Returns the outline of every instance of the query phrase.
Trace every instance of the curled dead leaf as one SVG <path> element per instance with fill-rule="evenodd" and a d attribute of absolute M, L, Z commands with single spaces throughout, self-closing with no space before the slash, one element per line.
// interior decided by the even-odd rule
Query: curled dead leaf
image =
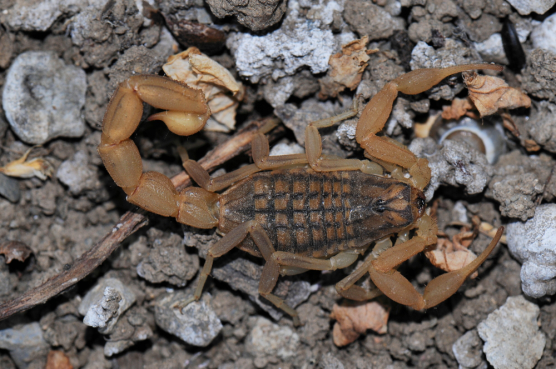
<path fill-rule="evenodd" d="M 73 369 L 69 359 L 64 352 L 60 351 L 50 351 L 47 357 L 47 361 L 45 369 Z"/>
<path fill-rule="evenodd" d="M 23 262 L 29 257 L 32 251 L 27 245 L 21 242 L 17 241 L 10 241 L 0 244 L 0 254 L 3 254 L 5 256 L 6 264 L 10 264 L 13 259 Z"/>
<path fill-rule="evenodd" d="M 366 45 L 368 42 L 368 36 L 365 36 L 360 39 L 350 42 L 342 46 L 342 51 L 330 57 L 329 61 L 330 69 L 325 77 L 319 80 L 321 88 L 319 95 L 320 98 L 335 97 L 346 88 L 353 90 L 360 84 L 363 72 L 367 66 L 369 58 L 368 54 L 376 52 L 379 50 L 366 50 Z"/>
<path fill-rule="evenodd" d="M 515 109 L 521 107 L 530 107 L 531 101 L 529 97 L 520 90 L 509 86 L 503 79 L 491 76 L 479 75 L 475 72 L 463 72 L 463 79 L 469 91 L 469 97 L 472 101 L 479 112 L 481 117 L 494 114 L 501 108 Z"/>
<path fill-rule="evenodd" d="M 205 95 L 212 114 L 205 125 L 205 129 L 213 131 L 228 132 L 235 128 L 235 121 L 236 111 L 240 101 L 243 99 L 245 90 L 243 85 L 235 80 L 231 73 L 221 65 L 202 53 L 196 47 L 190 47 L 186 51 L 169 57 L 167 62 L 162 68 L 168 76 L 174 79 L 182 82 L 193 88 L 201 89 Z"/>
<path fill-rule="evenodd" d="M 341 306 L 334 304 L 331 318 L 337 320 L 333 329 L 333 339 L 336 346 L 344 346 L 356 340 L 360 335 L 365 333 L 367 329 L 371 329 L 379 334 L 383 334 L 387 332 L 387 325 L 390 309 L 375 301 L 362 302 L 344 301 Z"/>
<path fill-rule="evenodd" d="M 25 152 L 22 157 L 9 163 L 5 166 L 0 168 L 0 172 L 6 174 L 4 175 L 20 178 L 28 178 L 37 177 L 44 181 L 53 174 L 54 170 L 51 164 L 43 158 L 34 158 L 28 161 L 27 159 L 34 146 Z"/>
<path fill-rule="evenodd" d="M 457 120 L 465 115 L 469 115 L 469 111 L 475 108 L 468 98 L 465 99 L 455 98 L 450 106 L 444 106 L 442 113 L 442 118 L 448 120 Z"/>

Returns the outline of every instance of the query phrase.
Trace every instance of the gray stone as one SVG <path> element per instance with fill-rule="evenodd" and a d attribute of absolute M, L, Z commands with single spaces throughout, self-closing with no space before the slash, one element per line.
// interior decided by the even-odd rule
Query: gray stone
<path fill-rule="evenodd" d="M 31 144 L 43 144 L 56 137 L 81 137 L 85 130 L 85 124 L 81 110 L 85 103 L 85 95 L 87 86 L 85 72 L 81 69 L 71 65 L 67 65 L 52 52 L 34 51 L 21 54 L 16 58 L 8 71 L 2 97 L 3 109 L 12 128 L 22 141 Z"/>
<path fill-rule="evenodd" d="M 476 330 L 471 330 L 466 333 L 457 340 L 453 345 L 452 350 L 461 369 L 474 368 L 478 367 L 482 363 L 484 363 L 481 350 L 482 346 L 482 342 L 480 339 Z"/>
<path fill-rule="evenodd" d="M 517 258 L 522 264 L 521 273 L 522 288 L 524 293 L 531 297 L 538 298 L 547 295 L 554 295 L 556 292 L 556 204 L 545 204 L 536 208 L 535 216 L 524 223 L 517 221 L 509 223 L 507 227 L 507 235 L 508 247 L 513 256 Z"/>
<path fill-rule="evenodd" d="M 246 351 L 257 357 L 263 357 L 268 356 L 277 357 L 283 360 L 292 358 L 295 354 L 299 344 L 299 336 L 288 326 L 279 326 L 262 317 L 252 318 L 249 320 L 254 324 L 245 342 Z"/>
<path fill-rule="evenodd" d="M 538 14 L 543 14 L 553 7 L 556 2 L 556 0 L 507 0 L 518 12 L 521 15 L 527 15 L 534 12 Z"/>
<path fill-rule="evenodd" d="M 546 337 L 539 329 L 538 319 L 540 311 L 538 306 L 528 301 L 522 296 L 509 297 L 504 305 L 489 315 L 486 320 L 480 323 L 477 328 L 480 336 L 485 343 L 483 349 L 490 364 L 496 369 L 532 369 L 542 356 L 546 341 Z"/>
<path fill-rule="evenodd" d="M 158 326 L 168 332 L 180 338 L 187 343 L 196 346 L 204 347 L 211 343 L 213 339 L 217 336 L 223 327 L 221 322 L 209 304 L 210 294 L 204 293 L 200 301 L 192 302 L 180 311 L 176 306 L 190 296 L 181 291 L 177 293 L 169 294 L 162 297 L 156 302 L 155 309 L 155 321 Z"/>
<path fill-rule="evenodd" d="M 46 363 L 46 357 L 50 348 L 43 337 L 43 333 L 38 322 L 12 328 L 4 329 L 0 331 L 0 348 L 9 350 L 11 357 L 19 369 L 26 369 L 31 363 L 41 362 Z"/>
<path fill-rule="evenodd" d="M 87 153 L 84 151 L 78 151 L 71 160 L 65 160 L 59 167 L 56 173 L 56 177 L 64 184 L 68 186 L 70 191 L 74 195 L 78 195 L 88 190 L 92 190 L 100 188 L 102 184 L 99 179 L 99 174 L 98 167 L 93 165 L 89 165 L 89 159 Z"/>
<path fill-rule="evenodd" d="M 21 196 L 21 193 L 19 187 L 19 181 L 13 178 L 7 176 L 1 173 L 0 174 L 0 194 L 8 200 L 13 203 L 18 203 Z"/>

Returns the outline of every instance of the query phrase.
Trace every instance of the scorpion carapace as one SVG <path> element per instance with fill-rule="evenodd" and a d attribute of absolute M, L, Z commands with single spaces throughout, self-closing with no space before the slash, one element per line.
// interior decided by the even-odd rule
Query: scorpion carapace
<path fill-rule="evenodd" d="M 294 324 L 300 324 L 296 311 L 272 293 L 279 275 L 295 274 L 308 270 L 333 270 L 349 266 L 374 243 L 374 248 L 354 271 L 335 286 L 343 297 L 365 301 L 383 293 L 394 301 L 419 309 L 432 307 L 453 295 L 468 276 L 482 264 L 495 247 L 502 234 L 502 227 L 482 254 L 462 269 L 446 273 L 432 280 L 421 295 L 396 269 L 402 263 L 436 242 L 437 223 L 424 212 L 424 198 L 422 192 L 431 179 L 427 159 L 417 157 L 395 140 L 376 135 L 384 127 L 398 93 L 417 94 L 426 91 L 450 75 L 472 69 L 502 70 L 500 66 L 488 64 L 473 64 L 439 69 L 419 69 L 403 75 L 386 84 L 363 109 L 356 131 L 356 140 L 364 149 L 368 160 L 350 159 L 330 159 L 322 156 L 322 144 L 318 128 L 327 127 L 358 114 L 358 107 L 338 116 L 308 124 L 305 134 L 306 154 L 269 156 L 269 145 L 262 129 L 252 140 L 253 164 L 212 179 L 207 171 L 196 162 L 183 155 L 185 170 L 201 188 L 189 187 L 178 193 L 168 178 L 157 172 L 142 173 L 141 159 L 136 146 L 129 138 L 141 120 L 143 101 L 165 111 L 151 116 L 148 120 L 163 120 L 173 132 L 183 135 L 193 134 L 202 128 L 210 113 L 203 94 L 177 82 L 159 76 L 135 76 L 119 85 L 105 115 L 99 153 L 109 173 L 128 196 L 128 201 L 157 214 L 176 217 L 179 222 L 200 228 L 218 227 L 225 235 L 210 248 L 193 296 L 181 305 L 200 299 L 204 284 L 212 268 L 213 260 L 238 247 L 265 260 L 259 286 L 260 294 L 293 317 Z M 370 291 L 354 284 L 367 273 L 377 288 Z M 393 247 L 390 235 L 399 235 Z M 383 177 L 383 168 L 389 172 L 389 178 Z M 415 234 L 410 238 L 408 232 L 413 229 Z M 229 187 L 223 194 L 215 193 Z"/>

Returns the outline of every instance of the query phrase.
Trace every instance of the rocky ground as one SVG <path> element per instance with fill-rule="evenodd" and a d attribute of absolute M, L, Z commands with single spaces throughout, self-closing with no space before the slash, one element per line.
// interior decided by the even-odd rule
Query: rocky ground
<path fill-rule="evenodd" d="M 354 268 L 332 272 L 312 272 L 282 279 L 274 292 L 296 308 L 304 325 L 300 327 L 258 295 L 257 288 L 263 262 L 236 250 L 217 261 L 200 300 L 179 314 L 171 307 L 191 294 L 209 246 L 222 236 L 213 231 L 182 226 L 173 219 L 148 214 L 148 224 L 126 238 L 111 256 L 85 278 L 43 304 L 0 322 L 0 368 L 289 368 L 548 368 L 556 366 L 556 235 L 556 182 L 554 175 L 556 144 L 556 1 L 484 0 L 300 0 L 236 1 L 228 0 L 144 1 L 122 0 L 0 0 L 0 167 L 0 214 L 0 301 L 6 302 L 31 291 L 57 275 L 80 274 L 80 256 L 104 242 L 104 236 L 121 232 L 125 212 L 144 214 L 125 200 L 125 193 L 112 182 L 97 152 L 103 115 L 116 85 L 135 74 L 160 74 L 169 57 L 194 45 L 232 75 L 221 94 L 229 107 L 214 115 L 204 132 L 185 138 L 174 135 L 158 122 L 142 123 L 133 138 L 143 158 L 144 170 L 155 170 L 172 177 L 183 171 L 176 147 L 183 146 L 196 161 L 254 121 L 276 116 L 288 127 L 274 137 L 272 154 L 303 152 L 306 123 L 344 112 L 358 98 L 361 108 L 388 82 L 410 70 L 490 61 L 506 66 L 503 72 L 486 71 L 487 92 L 472 83 L 484 80 L 471 74 L 451 76 L 424 94 L 399 96 L 383 132 L 430 162 L 432 179 L 424 194 L 440 228 L 437 260 L 479 254 L 491 241 L 493 227 L 506 226 L 505 238 L 478 271 L 477 278 L 467 281 L 452 298 L 427 311 L 415 311 L 381 296 L 371 303 L 353 304 L 341 299 L 333 286 Z M 324 153 L 340 157 L 364 157 L 354 139 L 355 117 L 322 132 Z M 442 271 L 420 254 L 399 269 L 420 291 Z M 444 138 L 446 130 L 460 128 L 480 137 L 485 153 L 465 141 Z M 250 155 L 239 155 L 218 167 L 217 176 L 251 162 Z M 478 233 L 470 244 L 465 233 L 475 228 Z M 16 162 L 31 147 L 30 160 Z M 481 119 L 483 107 L 493 114 Z"/>

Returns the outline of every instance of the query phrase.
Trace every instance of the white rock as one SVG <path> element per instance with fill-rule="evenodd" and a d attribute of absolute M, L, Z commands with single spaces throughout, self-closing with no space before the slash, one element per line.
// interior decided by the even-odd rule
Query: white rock
<path fill-rule="evenodd" d="M 545 49 L 555 54 L 556 54 L 556 13 L 547 18 L 539 25 L 535 28 L 531 34 L 531 39 L 535 48 L 540 48 Z"/>
<path fill-rule="evenodd" d="M 3 107 L 7 118 L 12 128 L 22 141 L 31 144 L 42 144 L 56 137 L 80 137 L 84 134 L 85 126 L 82 110 L 85 103 L 85 95 L 87 87 L 86 76 L 83 70 L 72 65 L 65 65 L 63 60 L 58 58 L 55 53 L 44 51 L 32 51 L 21 54 L 16 58 L 8 71 L 2 98 Z"/>
<path fill-rule="evenodd" d="M 112 278 L 108 278 L 102 280 L 85 295 L 79 307 L 79 313 L 85 316 L 83 323 L 92 327 L 98 327 L 100 333 L 107 334 L 111 333 L 119 318 L 136 300 L 135 293 L 118 279 Z"/>
<path fill-rule="evenodd" d="M 273 156 L 286 155 L 297 154 L 301 154 L 305 153 L 305 151 L 303 147 L 296 143 L 292 143 L 288 144 L 284 143 L 280 143 L 276 145 L 270 150 L 269 156 Z"/>
<path fill-rule="evenodd" d="M 188 305 L 181 311 L 176 306 L 186 299 L 185 293 L 181 292 L 177 292 L 162 297 L 155 305 L 155 321 L 158 326 L 168 332 L 180 338 L 189 344 L 201 347 L 207 346 L 219 333 L 223 327 L 220 320 L 208 302 L 211 297 L 209 293 L 204 293 L 200 301 L 193 302 Z"/>
<path fill-rule="evenodd" d="M 343 9 L 336 3 L 331 1 L 325 6 L 311 10 L 309 16 L 317 19 L 312 22 L 299 14 L 300 5 L 293 0 L 289 4 L 288 15 L 283 22 L 284 26 L 272 32 L 262 36 L 253 35 L 249 33 L 233 33 L 228 37 L 227 44 L 233 55 L 236 62 L 236 67 L 240 75 L 247 78 L 254 83 L 258 83 L 260 79 L 269 76 L 276 80 L 283 77 L 293 75 L 300 67 L 308 67 L 313 74 L 326 72 L 329 67 L 328 63 L 330 56 L 340 49 L 340 45 L 344 44 L 356 38 L 352 33 L 342 33 L 335 36 L 325 25 L 332 22 L 332 15 L 334 10 Z"/>
<path fill-rule="evenodd" d="M 497 369 L 529 369 L 534 367 L 541 357 L 546 343 L 546 337 L 539 329 L 538 318 L 540 310 L 538 306 L 526 300 L 521 296 L 509 297 L 504 305 L 489 315 L 486 320 L 480 323 L 477 328 L 479 335 L 485 343 L 483 349 L 490 364 Z"/>
<path fill-rule="evenodd" d="M 533 12 L 539 14 L 543 14 L 547 11 L 553 7 L 556 2 L 556 0 L 508 0 L 509 3 L 517 10 L 520 15 L 527 15 Z"/>
<path fill-rule="evenodd" d="M 288 326 L 280 326 L 271 322 L 264 318 L 260 317 L 256 319 L 255 324 L 248 337 L 246 343 L 246 350 L 256 356 L 268 356 L 277 357 L 283 360 L 289 359 L 295 355 L 299 342 L 299 336 Z"/>
<path fill-rule="evenodd" d="M 545 204 L 536 208 L 535 216 L 524 223 L 519 221 L 509 223 L 507 227 L 507 233 L 508 247 L 513 256 L 517 258 L 522 264 L 521 274 L 522 288 L 525 294 L 532 297 L 537 298 L 547 295 L 552 295 L 556 293 L 556 204 Z"/>
<path fill-rule="evenodd" d="M 14 6 L 6 10 L 6 15 L 5 20 L 13 30 L 36 31 L 47 31 L 56 20 L 62 16 L 72 15 L 76 13 L 91 2 L 95 2 L 96 0 L 44 0 L 40 1 L 16 1 Z M 100 0 L 105 2 L 108 0 Z"/>

